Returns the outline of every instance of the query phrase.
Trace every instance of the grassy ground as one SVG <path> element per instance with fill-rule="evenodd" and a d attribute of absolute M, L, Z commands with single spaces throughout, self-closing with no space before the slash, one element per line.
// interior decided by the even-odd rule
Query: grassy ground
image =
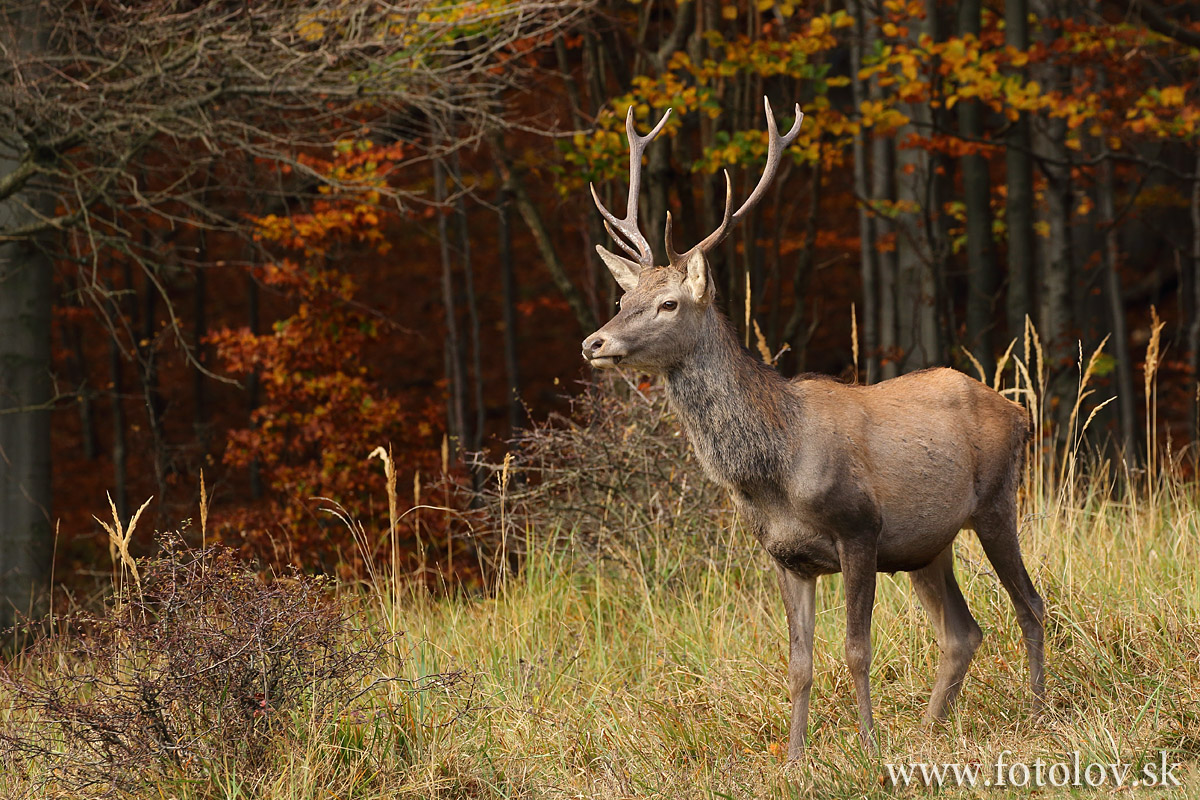
<path fill-rule="evenodd" d="M 1022 538 L 1031 572 L 1048 605 L 1048 714 L 1037 720 L 1028 711 L 1027 671 L 1012 608 L 970 532 L 960 537 L 959 582 L 985 634 L 956 712 L 945 726 L 927 730 L 919 722 L 938 656 L 929 628 L 904 576 L 881 577 L 875 615 L 872 680 L 883 757 L 867 758 L 858 749 L 853 691 L 842 657 L 843 603 L 839 577 L 824 579 L 819 590 L 810 751 L 801 765 L 783 764 L 789 703 L 785 685 L 786 626 L 768 558 L 738 531 L 701 549 L 666 532 L 639 550 L 580 566 L 567 554 L 538 554 L 496 599 L 418 600 L 405 604 L 400 621 L 411 641 L 410 677 L 461 668 L 472 681 L 423 698 L 412 732 L 416 755 L 402 787 L 427 796 L 802 797 L 926 794 L 927 788 L 892 789 L 885 762 L 982 763 L 989 778 L 1002 751 L 1006 762 L 1071 761 L 1133 764 L 1132 778 L 1165 749 L 1189 795 L 1200 796 L 1195 757 L 1200 753 L 1200 506 L 1193 490 L 1161 493 L 1154 504 L 1083 498 L 1082 507 L 1028 519 Z"/>
<path fill-rule="evenodd" d="M 957 544 L 959 583 L 985 634 L 956 709 L 945 724 L 926 729 L 920 722 L 938 657 L 931 631 L 904 575 L 880 576 L 873 628 L 872 690 L 882 754 L 869 756 L 859 748 L 853 688 L 842 655 L 844 607 L 838 575 L 819 582 L 810 746 L 802 762 L 786 764 L 786 624 L 771 562 L 714 495 L 680 477 L 697 472 L 663 407 L 647 401 L 635 417 L 592 412 L 593 423 L 546 431 L 543 451 L 578 455 L 569 478 L 544 481 L 559 494 L 530 495 L 523 506 L 543 513 L 522 568 L 490 596 L 399 590 L 384 579 L 338 589 L 358 620 L 381 635 L 400 631 L 398 673 L 339 716 L 298 708 L 283 723 L 267 769 L 252 777 L 236 763 L 213 763 L 187 782 L 162 769 L 144 797 L 315 800 L 320 798 L 841 797 L 949 796 L 1164 794 L 1159 788 L 1129 787 L 1166 763 L 1182 786 L 1165 794 L 1200 798 L 1200 495 L 1196 484 L 1166 479 L 1154 489 L 1114 491 L 1103 469 L 1084 474 L 1072 452 L 1061 469 L 1035 466 L 1027 476 L 1020 535 L 1027 565 L 1047 604 L 1047 711 L 1031 714 L 1024 652 L 1012 607 L 969 531 Z M 46 797 L 45 765 L 5 760 L 0 747 L 0 797 Z M 896 772 L 918 763 L 980 768 L 976 786 L 927 786 L 920 773 L 907 785 Z M 1073 779 L 1077 759 L 1083 775 L 1102 787 L 1055 787 L 1050 783 Z M 513 502 L 506 461 L 500 481 L 500 503 Z M 54 663 L 17 662 L 16 670 L 54 670 Z M 0 684 L 0 724 L 9 715 Z M 579 519 L 580 531 L 552 530 Z M 668 458 L 639 457 L 676 447 Z M 997 779 L 1026 786 L 986 787 Z M 626 483 L 605 485 L 612 474 Z"/>
<path fill-rule="evenodd" d="M 946 725 L 927 730 L 919 722 L 938 657 L 929 628 L 904 576 L 881 576 L 874 625 L 873 687 L 882 756 L 866 757 L 858 747 L 852 686 L 842 658 L 843 605 L 837 576 L 820 582 L 810 747 L 804 762 L 786 765 L 785 621 L 768 559 L 728 516 L 721 535 L 702 539 L 663 527 L 639 547 L 599 559 L 569 549 L 535 553 L 494 598 L 405 596 L 392 615 L 388 600 L 371 591 L 343 588 L 382 629 L 393 623 L 405 632 L 403 673 L 413 684 L 395 684 L 337 725 L 294 719 L 295 731 L 264 778 L 248 782 L 233 769 L 199 785 L 163 780 L 150 797 L 805 797 L 922 796 L 933 789 L 892 786 L 886 763 L 935 762 L 983 765 L 982 780 L 995 777 L 995 762 L 1071 761 L 1131 764 L 1134 778 L 1165 751 L 1184 787 L 1171 796 L 1200 796 L 1197 762 L 1200 748 L 1200 502 L 1193 487 L 1177 486 L 1148 501 L 1114 502 L 1093 495 L 1028 518 L 1021 537 L 1035 582 L 1048 601 L 1048 714 L 1040 720 L 1030 715 L 1023 650 L 1011 607 L 970 532 L 960 537 L 959 582 L 986 635 L 956 711 Z M 1103 790 L 1044 788 L 1041 797 L 1113 792 L 1111 774 Z M 942 788 L 954 796 L 996 795 L 997 789 Z M 15 797 L 20 786 L 0 778 L 0 793 Z"/>

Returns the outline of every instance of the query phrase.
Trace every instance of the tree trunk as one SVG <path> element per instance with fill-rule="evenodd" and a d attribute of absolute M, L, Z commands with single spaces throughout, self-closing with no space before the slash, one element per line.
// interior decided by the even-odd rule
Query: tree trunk
<path fill-rule="evenodd" d="M 52 545 L 50 452 L 50 337 L 53 297 L 52 264 L 35 242 L 13 242 L 0 245 L 0 448 L 0 629 L 13 623 L 15 613 L 37 615 L 42 609 Z M 31 220 L 19 205 L 20 197 L 0 205 L 0 228 L 11 228 Z M 0 174 L 6 174 L 12 165 L 0 161 Z"/>
<path fill-rule="evenodd" d="M 245 279 L 248 311 L 247 325 L 251 334 L 258 335 L 260 330 L 259 285 L 252 271 L 247 271 Z M 258 501 L 264 493 L 261 465 L 256 455 L 249 464 L 249 486 L 251 498 Z M 261 381 L 258 371 L 254 371 L 248 375 L 246 383 L 247 407 L 248 416 L 259 406 Z"/>
<path fill-rule="evenodd" d="M 141 337 L 134 345 L 143 402 L 146 411 L 148 428 L 151 434 L 153 463 L 156 486 L 157 510 L 161 513 L 166 498 L 168 461 L 166 437 L 163 418 L 165 405 L 158 383 L 158 350 L 160 346 L 156 326 L 158 292 L 152 282 L 147 279 L 143 294 L 144 302 Z M 157 265 L 145 264 L 142 269 L 149 270 L 157 269 Z M 133 298 L 134 287 L 131 282 L 127 288 Z"/>
<path fill-rule="evenodd" d="M 113 436 L 112 443 L 113 483 L 114 503 L 118 518 L 123 522 L 129 519 L 128 500 L 128 482 L 126 429 L 124 407 L 123 353 L 117 337 L 111 336 L 109 342 L 109 363 L 110 393 L 112 405 L 111 419 Z M 116 319 L 122 312 L 118 303 L 113 301 L 111 312 Z M 109 286 L 109 297 L 115 296 Z"/>
<path fill-rule="evenodd" d="M 518 210 L 534 238 L 543 262 L 551 274 L 552 278 L 574 313 L 585 336 L 599 328 L 594 313 L 570 278 L 555 249 L 547 227 L 537 207 L 533 202 L 509 160 L 505 157 L 503 143 L 492 141 L 492 149 L 497 158 L 507 188 L 517 205 Z"/>
<path fill-rule="evenodd" d="M 1006 135 L 1006 174 L 1007 190 L 1006 203 L 1008 283 L 1006 301 L 1006 313 L 1009 338 L 1021 338 L 1023 334 L 1026 316 L 1032 316 L 1032 299 L 1031 274 L 1034 265 L 1035 243 L 1033 226 L 1034 200 L 1029 117 L 1022 112 L 1018 119 L 1012 123 Z M 1025 52 L 1029 48 L 1027 0 L 1005 0 L 1006 45 Z"/>
<path fill-rule="evenodd" d="M 805 247 L 797 254 L 793 278 L 793 306 L 791 314 L 784 327 L 781 340 L 790 345 L 793 355 L 794 373 L 805 372 L 807 359 L 807 347 L 814 330 L 812 321 L 807 329 L 801 334 L 801 326 L 805 319 L 805 305 L 808 299 L 816 252 L 816 241 L 820 216 L 823 169 L 822 161 L 819 157 L 812 169 L 808 214 L 805 233 Z M 867 382 L 867 375 L 862 375 L 863 382 Z M 860 342 L 860 353 L 864 348 Z M 863 295 L 867 296 L 865 285 Z M 860 369 L 857 363 L 855 369 Z"/>
<path fill-rule="evenodd" d="M 873 217 L 867 202 L 871 195 L 868 179 L 870 168 L 867 162 L 866 133 L 860 125 L 853 138 L 853 179 L 857 202 L 860 242 L 860 260 L 862 321 L 860 325 L 860 349 L 863 354 L 862 382 L 871 383 L 878 377 L 879 369 L 878 252 L 876 248 Z M 846 4 L 855 21 L 855 32 L 850 42 L 851 82 L 855 108 L 861 107 L 866 95 L 863 83 L 858 77 L 861 67 L 861 59 L 866 33 L 865 13 L 862 2 L 854 1 Z"/>
<path fill-rule="evenodd" d="M 1188 333 L 1188 350 L 1192 381 L 1191 391 L 1194 404 L 1190 422 L 1193 446 L 1200 450 L 1200 399 L 1200 153 L 1197 153 L 1194 169 L 1195 173 L 1192 184 L 1191 205 L 1192 242 L 1191 267 L 1193 274 L 1192 287 L 1193 291 L 1192 306 L 1193 311 Z"/>
<path fill-rule="evenodd" d="M 446 169 L 441 159 L 436 159 L 433 164 L 438 237 L 441 266 L 441 285 L 446 331 L 444 340 L 446 375 L 448 386 L 447 411 L 448 433 L 451 449 L 451 459 L 457 459 L 459 452 L 467 444 L 464 440 L 466 423 L 464 370 L 461 355 L 461 340 L 459 335 L 452 260 L 445 208 L 447 198 Z"/>
<path fill-rule="evenodd" d="M 668 203 L 668 190 L 670 183 L 669 139 L 661 139 L 651 143 L 647 149 L 647 180 L 643 181 L 643 192 L 649 203 L 640 203 L 645 218 L 638 221 L 639 229 L 645 232 L 650 243 L 656 264 L 667 264 L 663 234 Z"/>
<path fill-rule="evenodd" d="M 899 371 L 908 372 L 926 367 L 941 361 L 938 328 L 938 298 L 932 246 L 933 236 L 929 226 L 930 215 L 939 209 L 929 209 L 932 187 L 935 181 L 929 153 L 922 149 L 906 148 L 899 150 L 895 158 L 895 197 L 902 209 L 895 217 L 896 244 L 893 256 L 896 262 L 894 295 L 895 323 L 898 349 L 901 355 Z M 932 122 L 932 113 L 929 105 L 913 102 L 902 109 L 915 124 L 902 127 L 887 143 L 903 140 L 908 134 L 928 129 Z M 912 34 L 914 41 L 921 33 L 938 34 L 939 27 L 936 9 L 931 8 L 921 29 L 914 27 Z M 881 280 L 881 289 L 887 290 L 886 280 Z"/>
<path fill-rule="evenodd" d="M 1066 414 L 1069 410 L 1069 367 L 1073 362 L 1074 353 L 1070 343 L 1070 311 L 1072 261 L 1070 228 L 1072 183 L 1069 151 L 1065 144 L 1066 122 L 1061 118 L 1040 117 L 1034 128 L 1035 147 L 1046 181 L 1045 204 L 1038 209 L 1049 233 L 1042 242 L 1043 251 L 1038 261 L 1038 285 L 1039 291 L 1038 330 L 1046 352 L 1047 363 L 1041 366 L 1049 377 L 1048 390 L 1052 397 L 1044 398 L 1047 408 L 1053 407 L 1053 396 L 1064 399 L 1058 405 Z M 1060 69 L 1052 65 L 1042 65 L 1037 78 L 1045 91 L 1060 89 L 1065 80 Z M 1059 11 L 1057 0 L 1037 0 L 1033 10 L 1042 19 L 1057 18 Z M 1047 45 L 1053 44 L 1053 29 L 1047 28 Z"/>
<path fill-rule="evenodd" d="M 1069 322 L 1071 266 L 1072 262 L 1070 232 L 1071 196 L 1070 169 L 1044 164 L 1047 182 L 1045 206 L 1039 209 L 1049 233 L 1043 242 L 1043 253 L 1039 261 L 1039 307 L 1038 322 L 1039 332 L 1046 348 L 1048 363 L 1044 366 L 1055 379 L 1071 362 L 1072 352 L 1069 341 Z M 1070 158 L 1063 141 L 1064 125 L 1055 120 L 1045 120 L 1046 131 L 1040 137 L 1040 152 L 1054 160 Z"/>
<path fill-rule="evenodd" d="M 929 255 L 934 303 L 934 317 L 936 348 L 939 363 L 944 363 L 949 357 L 949 344 L 958 340 L 957 309 L 949 285 L 951 261 L 953 257 L 951 238 L 951 217 L 944 210 L 947 201 L 957 197 L 955 159 L 947 154 L 935 151 L 927 153 L 929 171 L 924 184 L 924 204 L 922 219 L 925 237 L 925 247 Z M 950 25 L 946 7 L 935 5 L 929 8 L 923 31 L 936 43 L 945 42 Z M 932 96 L 930 102 L 921 107 L 921 119 L 935 130 L 949 130 L 952 110 L 946 110 L 944 102 L 934 103 Z M 930 69 L 937 70 L 940 64 L 935 60 Z M 940 98 L 940 91 L 933 96 Z"/>
<path fill-rule="evenodd" d="M 582 102 L 579 87 L 570 64 L 565 40 L 561 32 L 554 37 L 554 51 L 557 62 L 559 75 L 563 81 L 569 102 L 572 125 L 577 130 L 583 130 L 585 125 L 582 113 Z"/>
<path fill-rule="evenodd" d="M 1116 361 L 1117 401 L 1119 420 L 1119 440 L 1125 459 L 1136 459 L 1137 454 L 1135 414 L 1136 402 L 1133 386 L 1132 358 L 1127 330 L 1123 296 L 1118 269 L 1119 263 L 1119 248 L 1115 214 L 1113 169 L 1111 160 L 1105 159 L 1100 163 L 1097 190 L 1098 212 L 1104 226 L 1104 239 L 1101 249 L 1101 263 L 1104 274 L 1104 291 L 1112 337 L 1110 345 Z"/>
<path fill-rule="evenodd" d="M 73 382 L 77 389 L 78 394 L 77 398 L 81 429 L 81 443 L 85 458 L 90 461 L 96 459 L 99 454 L 99 446 L 95 424 L 95 413 L 94 409 L 95 391 L 90 385 L 88 360 L 84 351 L 82 326 L 72 323 L 64 332 L 64 337 L 68 340 L 64 343 L 71 354 L 70 361 L 73 374 Z"/>
<path fill-rule="evenodd" d="M 52 399 L 50 334 L 54 294 L 52 263 L 38 241 L 23 240 L 0 243 L 0 630 L 14 623 L 16 613 L 38 615 L 43 611 L 52 550 L 50 443 L 50 403 Z M 40 212 L 48 216 L 54 211 L 43 198 L 29 191 L 0 200 L 0 233 L 33 223 Z M 20 19 L 10 20 L 19 37 L 8 45 L 35 52 L 45 46 L 34 12 L 23 12 Z M 0 157 L 0 181 L 15 171 L 26 152 L 10 157 Z M 21 142 L 22 135 L 6 129 L 0 136 L 6 142 Z"/>
<path fill-rule="evenodd" d="M 906 149 L 900 151 L 897 161 L 897 199 L 906 206 L 915 206 L 918 210 L 901 212 L 897 216 L 895 303 L 899 371 L 909 372 L 927 367 L 938 362 L 940 357 L 937 317 L 937 291 L 931 255 L 924 246 L 927 240 L 921 224 L 924 216 L 924 187 L 930 179 L 928 155 L 922 151 Z M 890 374 L 886 369 L 884 374 L 887 378 Z"/>
<path fill-rule="evenodd" d="M 202 227 L 198 232 L 196 263 L 194 270 L 195 282 L 193 304 L 193 338 L 194 358 L 201 367 L 207 364 L 207 347 L 205 340 L 208 334 L 207 323 L 207 265 L 209 261 L 207 232 Z M 209 415 L 207 391 L 207 377 L 199 366 L 193 365 L 192 369 L 193 387 L 193 425 L 204 452 L 207 452 Z"/>
<path fill-rule="evenodd" d="M 486 411 L 484 400 L 481 347 L 481 327 L 470 246 L 470 235 L 467 212 L 464 198 L 460 159 L 457 149 L 451 156 L 452 176 L 455 182 L 458 194 L 455 204 L 455 211 L 458 224 L 457 236 L 459 257 L 464 277 L 464 288 L 469 327 L 470 375 L 474 419 L 465 441 L 472 453 L 481 451 Z M 477 480 L 480 476 L 474 470 L 473 475 Z"/>
<path fill-rule="evenodd" d="M 990 186 L 988 161 L 982 154 L 970 153 L 961 158 L 964 197 L 966 209 L 966 247 L 968 291 L 966 305 L 966 345 L 983 366 L 986 375 L 990 377 L 994 368 L 993 309 L 998 281 L 992 239 L 992 225 L 990 207 Z M 958 105 L 960 134 L 969 142 L 983 138 L 983 109 L 978 100 L 963 100 Z M 959 35 L 964 36 L 981 34 L 981 0 L 967 0 L 959 4 Z"/>
<path fill-rule="evenodd" d="M 510 213 L 511 197 L 508 191 L 502 189 L 498 205 L 499 232 L 498 237 L 499 257 L 501 274 L 503 329 L 503 346 L 507 383 L 507 403 L 509 430 L 510 435 L 522 426 L 524 413 L 521 401 L 518 351 L 516 325 L 516 295 L 513 266 Z"/>
<path fill-rule="evenodd" d="M 899 230 L 898 225 L 873 212 L 872 217 L 872 232 L 876 256 L 878 299 L 878 348 L 881 354 L 880 377 L 884 379 L 895 377 L 900 371 L 898 353 L 904 346 L 899 330 L 904 287 L 898 284 L 902 279 L 898 247 L 879 251 L 879 238 L 891 228 L 893 233 Z M 876 136 L 872 141 L 870 200 L 874 202 L 889 202 L 896 198 L 894 175 L 896 167 L 896 153 L 893 139 Z M 882 96 L 873 80 L 872 95 L 876 100 Z"/>

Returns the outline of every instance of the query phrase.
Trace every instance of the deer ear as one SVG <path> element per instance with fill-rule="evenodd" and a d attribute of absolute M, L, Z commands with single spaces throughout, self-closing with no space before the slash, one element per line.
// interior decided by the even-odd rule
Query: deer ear
<path fill-rule="evenodd" d="M 637 286 L 642 266 L 637 263 L 609 251 L 598 244 L 596 250 L 620 287 L 627 292 L 633 291 Z"/>
<path fill-rule="evenodd" d="M 685 276 L 684 283 L 691 292 L 694 300 L 701 304 L 708 304 L 713 300 L 714 289 L 706 258 L 700 248 L 695 248 L 692 252 L 688 253 L 685 261 L 682 265 Z"/>

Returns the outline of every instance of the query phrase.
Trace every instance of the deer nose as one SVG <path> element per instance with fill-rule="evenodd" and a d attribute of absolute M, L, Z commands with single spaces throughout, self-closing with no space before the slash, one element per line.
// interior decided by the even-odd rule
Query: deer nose
<path fill-rule="evenodd" d="M 604 337 L 597 335 L 593 335 L 584 340 L 583 345 L 583 353 L 586 358 L 592 358 L 598 351 L 602 349 L 605 343 Z"/>

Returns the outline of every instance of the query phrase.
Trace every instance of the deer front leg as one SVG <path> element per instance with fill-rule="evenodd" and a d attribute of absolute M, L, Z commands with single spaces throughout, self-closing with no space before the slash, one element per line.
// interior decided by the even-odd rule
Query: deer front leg
<path fill-rule="evenodd" d="M 854 682 L 858 708 L 860 737 L 865 748 L 879 752 L 873 731 L 873 716 L 870 696 L 871 634 L 871 622 L 874 602 L 877 564 L 875 546 L 856 542 L 839 543 L 839 553 L 844 580 L 846 600 L 846 658 Z"/>
<path fill-rule="evenodd" d="M 789 655 L 788 678 L 789 692 L 792 704 L 789 730 L 788 761 L 799 759 L 805 747 L 812 680 L 813 637 L 815 624 L 815 577 L 798 575 L 777 564 L 780 585 L 786 611 L 789 631 Z"/>

